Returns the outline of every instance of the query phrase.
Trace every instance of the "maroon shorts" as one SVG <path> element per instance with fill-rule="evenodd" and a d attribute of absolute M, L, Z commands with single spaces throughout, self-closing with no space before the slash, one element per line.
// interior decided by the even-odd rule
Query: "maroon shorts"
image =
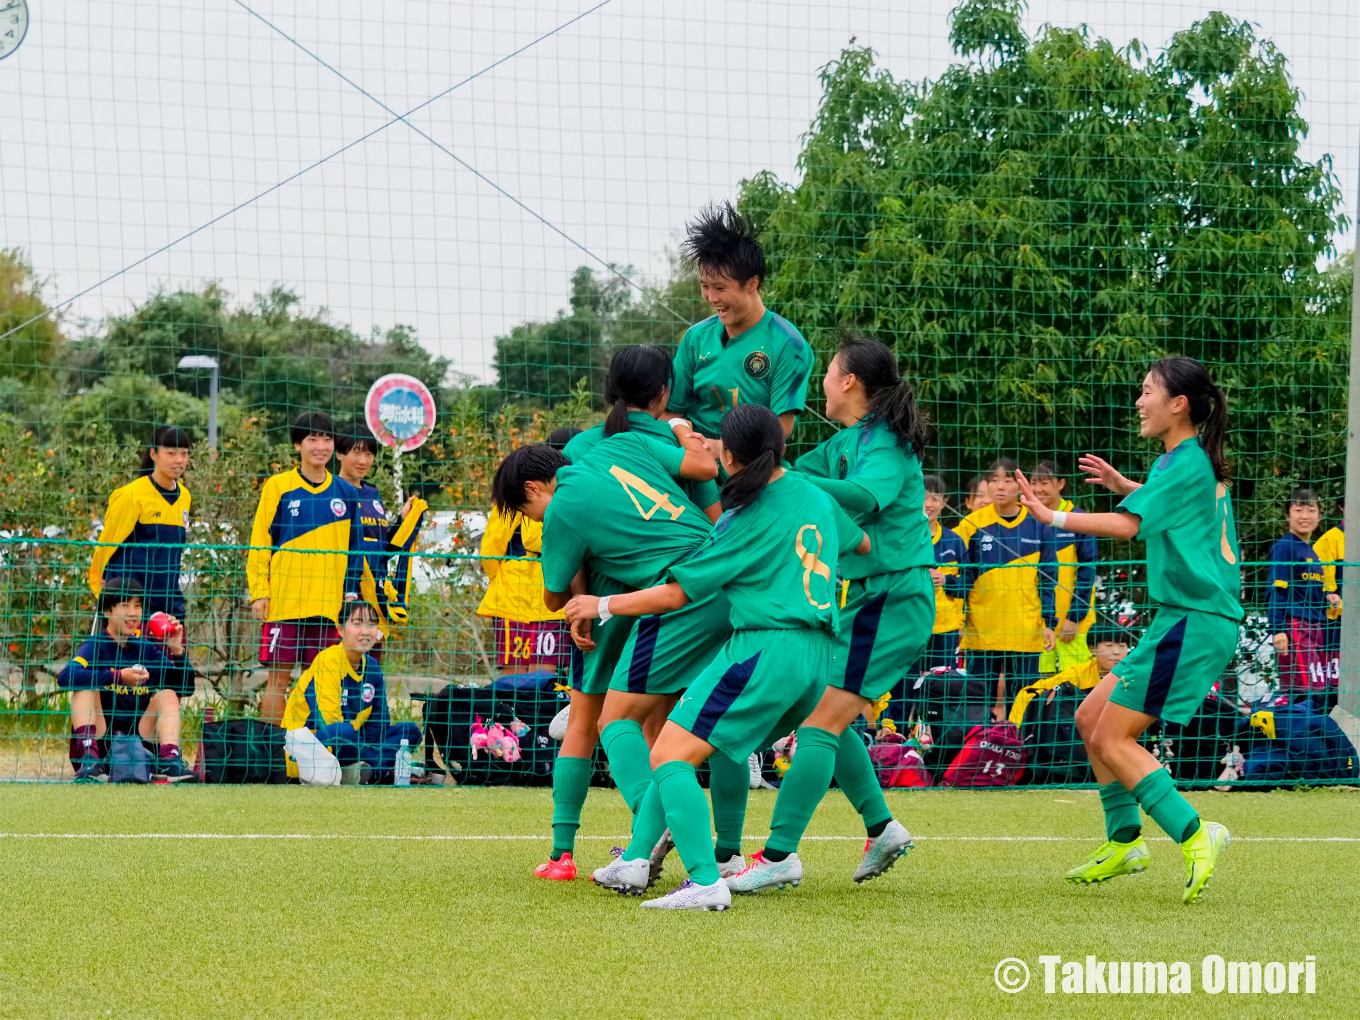
<path fill-rule="evenodd" d="M 1289 651 L 1277 654 L 1282 689 L 1298 693 L 1325 691 L 1329 687 L 1339 684 L 1339 671 L 1333 671 L 1333 654 L 1328 647 L 1325 624 L 1291 618 L 1286 632 L 1289 640 Z"/>
<path fill-rule="evenodd" d="M 318 617 L 296 620 L 269 621 L 263 624 L 259 660 L 264 665 L 280 666 L 301 664 L 304 668 L 309 666 L 320 651 L 339 642 L 340 638 L 335 625 L 330 619 Z"/>
<path fill-rule="evenodd" d="M 569 665 L 572 644 L 569 625 L 559 620 L 519 622 L 501 618 L 492 618 L 491 622 L 495 630 L 495 664 L 497 668 L 508 668 L 539 664 L 566 671 Z"/>

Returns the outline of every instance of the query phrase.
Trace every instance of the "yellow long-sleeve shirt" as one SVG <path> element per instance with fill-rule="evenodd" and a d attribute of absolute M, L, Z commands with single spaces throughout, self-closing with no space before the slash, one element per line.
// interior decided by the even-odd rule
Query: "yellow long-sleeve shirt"
<path fill-rule="evenodd" d="M 359 497 L 355 487 L 328 472 L 320 485 L 311 484 L 295 469 L 275 475 L 264 483 L 251 534 L 251 549 L 247 559 L 247 577 L 250 601 L 270 598 L 268 621 L 323 617 L 334 621 L 347 593 L 358 595 L 364 560 L 360 544 Z"/>
<path fill-rule="evenodd" d="M 547 609 L 543 601 L 544 580 L 540 559 L 542 551 L 542 524 L 517 513 L 504 513 L 493 509 L 482 538 L 480 552 L 483 557 L 532 557 L 532 560 L 486 559 L 480 561 L 489 578 L 487 591 L 477 611 L 478 615 L 501 618 L 519 622 L 533 622 L 562 619 L 564 614 Z"/>

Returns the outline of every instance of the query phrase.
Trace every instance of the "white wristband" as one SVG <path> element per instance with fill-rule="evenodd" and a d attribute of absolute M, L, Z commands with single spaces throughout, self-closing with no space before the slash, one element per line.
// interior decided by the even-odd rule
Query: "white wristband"
<path fill-rule="evenodd" d="M 606 622 L 613 615 L 609 610 L 609 603 L 611 596 L 605 596 L 600 598 L 597 605 L 598 613 L 598 617 L 601 623 Z"/>
<path fill-rule="evenodd" d="M 1061 530 L 1065 528 L 1068 514 L 1064 511 L 1054 511 L 1053 516 L 1052 527 L 1057 530 Z"/>

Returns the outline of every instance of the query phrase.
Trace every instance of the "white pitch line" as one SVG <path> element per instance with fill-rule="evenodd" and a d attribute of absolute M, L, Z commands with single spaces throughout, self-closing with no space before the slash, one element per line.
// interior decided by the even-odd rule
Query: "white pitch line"
<path fill-rule="evenodd" d="M 551 837 L 547 835 L 390 834 L 280 833 L 90 833 L 0 832 L 0 839 L 93 840 L 191 840 L 296 841 L 329 840 L 444 842 L 549 841 Z M 1092 842 L 1091 836 L 913 836 L 914 841 L 939 842 L 1027 843 L 1036 842 Z M 1234 842 L 1329 843 L 1360 843 L 1360 837 L 1326 836 L 1234 837 Z M 861 842 L 864 835 L 803 836 L 806 842 Z M 607 841 L 617 843 L 627 840 L 627 836 L 588 836 L 577 836 L 578 840 Z M 764 841 L 766 835 L 744 835 L 743 841 Z M 1145 837 L 1153 841 L 1172 842 L 1166 837 Z"/>

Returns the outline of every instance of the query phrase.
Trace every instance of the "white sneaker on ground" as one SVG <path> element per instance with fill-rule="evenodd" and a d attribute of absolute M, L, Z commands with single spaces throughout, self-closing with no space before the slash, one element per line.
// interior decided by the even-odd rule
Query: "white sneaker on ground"
<path fill-rule="evenodd" d="M 678 888 L 664 896 L 641 903 L 642 908 L 706 911 L 710 910 L 721 911 L 729 909 L 731 905 L 731 893 L 722 879 L 711 885 L 700 885 L 687 878 Z"/>
<path fill-rule="evenodd" d="M 911 836 L 907 829 L 895 820 L 890 820 L 885 829 L 878 837 L 867 839 L 862 859 L 854 874 L 853 879 L 857 884 L 884 874 L 897 860 L 913 848 Z"/>
<path fill-rule="evenodd" d="M 647 858 L 625 861 L 622 856 L 624 849 L 616 847 L 611 851 L 613 858 L 610 863 L 592 873 L 592 881 L 599 886 L 610 889 L 625 895 L 641 896 L 648 886 L 649 867 Z"/>
<path fill-rule="evenodd" d="M 726 879 L 728 888 L 735 893 L 755 893 L 766 889 L 792 887 L 799 885 L 803 877 L 803 868 L 797 854 L 793 853 L 783 860 L 778 862 L 766 861 L 761 850 L 752 856 L 748 865 Z"/>
<path fill-rule="evenodd" d="M 772 790 L 777 788 L 766 780 L 763 775 L 761 757 L 759 753 L 754 753 L 748 758 L 749 780 L 749 786 L 751 790 L 764 789 Z"/>
<path fill-rule="evenodd" d="M 745 860 L 739 853 L 726 860 L 721 860 L 717 862 L 718 869 L 720 877 L 724 879 L 734 876 L 741 872 L 746 866 Z"/>

